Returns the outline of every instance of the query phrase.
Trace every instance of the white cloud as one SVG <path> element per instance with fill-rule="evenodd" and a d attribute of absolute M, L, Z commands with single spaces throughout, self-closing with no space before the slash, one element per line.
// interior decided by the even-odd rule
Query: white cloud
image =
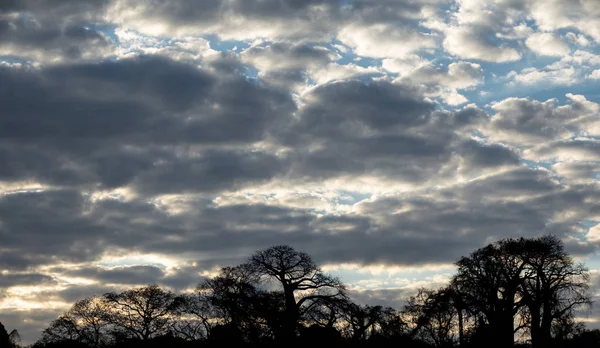
<path fill-rule="evenodd" d="M 524 23 L 522 23 L 516 26 L 512 26 L 504 27 L 502 31 L 497 33 L 496 35 L 498 38 L 510 40 L 524 39 L 529 37 L 534 31 L 531 27 Z"/>
<path fill-rule="evenodd" d="M 437 47 L 435 38 L 431 35 L 420 32 L 414 28 L 408 27 L 403 27 L 387 24 L 376 24 L 372 25 L 356 24 L 352 24 L 341 28 L 338 34 L 338 39 L 348 46 L 353 48 L 356 54 L 367 57 L 382 58 L 405 58 L 415 52 L 425 49 L 433 49 Z"/>
<path fill-rule="evenodd" d="M 409 73 L 417 68 L 431 63 L 429 61 L 417 55 L 413 54 L 402 58 L 383 59 L 382 64 L 382 68 L 394 73 L 402 75 Z"/>
<path fill-rule="evenodd" d="M 562 40 L 556 37 L 550 33 L 537 33 L 528 37 L 525 42 L 529 49 L 536 53 L 540 55 L 553 56 L 563 56 L 569 53 L 570 49 L 568 45 Z"/>
<path fill-rule="evenodd" d="M 598 224 L 589 229 L 588 233 L 586 235 L 586 240 L 593 243 L 599 243 L 600 241 L 600 224 Z"/>
<path fill-rule="evenodd" d="M 581 0 L 575 1 L 553 0 L 530 0 L 529 8 L 530 14 L 540 29 L 546 31 L 552 31 L 558 29 L 570 27 L 575 27 L 581 32 L 591 36 L 596 42 L 600 42 L 600 3 L 596 0 Z"/>
<path fill-rule="evenodd" d="M 464 96 L 456 91 L 459 90 L 470 88 L 483 83 L 484 72 L 479 64 L 461 61 L 451 63 L 446 67 L 436 67 L 431 63 L 427 64 L 423 64 L 402 74 L 398 81 L 407 82 L 414 84 L 423 86 L 425 89 L 425 95 L 432 97 L 440 97 L 446 104 L 454 106 L 466 103 L 469 100 Z M 390 62 L 387 68 L 405 68 L 401 65 L 394 65 L 394 62 Z"/>
<path fill-rule="evenodd" d="M 585 77 L 588 79 L 600 80 L 600 69 L 596 69 L 588 75 Z"/>
<path fill-rule="evenodd" d="M 571 54 L 565 56 L 558 61 L 547 66 L 548 69 L 559 69 L 571 66 L 580 66 L 584 68 L 594 67 L 592 66 L 600 65 L 600 55 L 588 51 L 582 50 L 577 50 Z"/>
<path fill-rule="evenodd" d="M 582 47 L 586 47 L 591 45 L 592 44 L 588 38 L 585 35 L 581 34 L 577 34 L 572 32 L 568 32 L 565 36 L 574 43 Z"/>
<path fill-rule="evenodd" d="M 571 85 L 577 82 L 578 72 L 572 65 L 571 67 L 563 68 L 556 70 L 539 70 L 536 68 L 530 68 L 524 69 L 520 72 L 512 71 L 507 76 L 507 78 L 517 84 L 526 85 L 546 84 L 555 85 Z"/>

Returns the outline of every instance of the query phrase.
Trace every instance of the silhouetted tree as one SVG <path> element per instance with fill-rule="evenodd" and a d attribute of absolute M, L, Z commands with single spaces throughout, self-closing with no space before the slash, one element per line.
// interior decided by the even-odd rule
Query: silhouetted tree
<path fill-rule="evenodd" d="M 210 307 L 212 314 L 212 322 L 221 325 L 220 331 L 226 330 L 231 333 L 234 330 L 239 330 L 237 335 L 251 339 L 252 333 L 256 331 L 253 327 L 256 322 L 253 316 L 253 306 L 259 291 L 254 284 L 253 277 L 249 271 L 243 267 L 239 266 L 237 267 L 224 267 L 217 276 L 207 279 L 200 283 L 196 290 L 196 294 L 199 299 L 203 298 Z"/>
<path fill-rule="evenodd" d="M 514 319 L 523 303 L 518 298 L 521 282 L 521 275 L 526 265 L 521 256 L 523 250 L 514 245 L 513 240 L 504 240 L 477 250 L 467 257 L 463 257 L 457 262 L 458 272 L 453 281 L 456 287 L 464 296 L 465 304 L 471 307 L 474 312 L 478 312 L 484 315 L 495 337 L 490 338 L 502 346 L 509 347 L 513 345 L 515 332 Z"/>
<path fill-rule="evenodd" d="M 13 329 L 9 334 L 9 341 L 10 341 L 13 348 L 16 348 L 21 347 L 21 338 L 19 333 L 17 329 Z"/>
<path fill-rule="evenodd" d="M 282 335 L 281 339 L 289 341 L 296 337 L 298 322 L 300 318 L 300 309 L 314 300 L 335 298 L 345 296 L 345 287 L 337 278 L 324 274 L 308 254 L 294 250 L 291 246 L 281 245 L 259 251 L 252 255 L 245 266 L 257 277 L 274 280 L 280 284 L 283 292 L 285 303 L 285 310 L 282 325 Z"/>
<path fill-rule="evenodd" d="M 152 337 L 163 335 L 167 333 L 173 322 L 174 318 L 174 314 L 181 303 L 173 293 L 165 291 L 155 284 L 150 286 L 128 290 L 121 293 L 107 293 L 103 296 L 111 309 L 107 314 L 107 320 L 117 328 L 134 338 L 146 340 Z"/>
<path fill-rule="evenodd" d="M 562 319 L 568 319 L 575 310 L 591 304 L 591 299 L 587 292 L 589 277 L 587 270 L 582 264 L 577 263 L 565 252 L 562 242 L 554 236 L 546 236 L 534 239 L 522 239 L 513 242 L 522 245 L 523 253 L 522 257 L 526 265 L 523 276 L 521 277 L 523 302 L 527 306 L 529 319 L 531 341 L 534 348 L 547 347 L 551 342 L 553 324 Z"/>
<path fill-rule="evenodd" d="M 343 308 L 344 318 L 348 324 L 349 334 L 350 339 L 355 340 L 363 340 L 369 338 L 369 330 L 374 331 L 374 327 L 380 322 L 383 315 L 383 307 L 381 306 L 359 305 L 348 301 Z"/>
<path fill-rule="evenodd" d="M 0 347 L 2 348 L 7 347 L 11 347 L 12 345 L 9 335 L 6 329 L 2 323 L 0 321 Z"/>
<path fill-rule="evenodd" d="M 572 339 L 567 342 L 565 342 L 564 347 L 573 348 L 596 348 L 600 346 L 600 331 L 598 328 L 593 330 L 584 330 L 576 334 Z"/>
<path fill-rule="evenodd" d="M 461 258 L 458 263 L 458 274 L 454 277 L 453 286 L 463 297 L 465 308 L 471 309 L 474 314 L 481 313 L 489 327 L 488 332 L 495 334 L 491 339 L 506 347 L 513 344 L 515 332 L 526 329 L 534 347 L 547 347 L 551 342 L 553 322 L 568 317 L 576 310 L 591 304 L 590 298 L 587 293 L 589 277 L 587 271 L 583 265 L 574 262 L 564 250 L 564 246 L 558 238 L 551 236 L 545 236 L 538 238 L 505 239 L 477 250 L 468 257 Z"/>
<path fill-rule="evenodd" d="M 216 315 L 214 308 L 210 303 L 210 299 L 204 294 L 187 294 L 179 296 L 180 305 L 175 310 L 176 319 L 172 327 L 173 331 L 179 336 L 187 340 L 194 341 L 199 341 L 208 339 L 211 331 L 215 325 Z"/>
<path fill-rule="evenodd" d="M 155 285 L 80 300 L 46 328 L 34 348 L 67 348 L 196 347 L 201 341 L 203 346 L 266 347 L 287 344 L 364 347 L 395 346 L 413 348 L 461 346 L 468 347 L 509 347 L 513 345 L 515 332 L 531 337 L 534 347 L 564 348 L 579 347 L 597 347 L 600 342 L 600 331 L 588 330 L 575 320 L 576 311 L 590 304 L 587 269 L 573 261 L 555 236 L 530 239 L 505 239 L 477 250 L 457 262 L 458 272 L 448 286 L 437 290 L 421 289 L 409 299 L 401 312 L 388 307 L 355 304 L 348 298 L 343 284 L 337 279 L 323 273 L 307 254 L 295 250 L 288 246 L 278 246 L 257 252 L 245 263 L 235 267 L 223 267 L 216 276 L 202 281 L 193 294 L 176 295 Z M 15 330 L 9 335 L 0 323 L 0 348 L 15 348 L 19 335 Z"/>
<path fill-rule="evenodd" d="M 334 347 L 344 342 L 340 333 L 336 328 L 329 326 L 322 326 L 315 324 L 308 327 L 300 329 L 300 342 L 306 344 L 318 344 L 319 346 Z"/>
<path fill-rule="evenodd" d="M 339 324 L 344 320 L 344 310 L 350 302 L 347 298 L 323 298 L 321 299 L 315 299 L 302 309 L 301 316 L 303 322 L 309 325 L 315 325 L 327 328 L 331 328 Z"/>
<path fill-rule="evenodd" d="M 406 315 L 411 318 L 413 326 L 412 335 L 432 344 L 437 347 L 451 346 L 455 343 L 456 339 L 455 335 L 458 329 L 457 324 L 458 315 L 454 305 L 452 293 L 445 288 L 437 290 L 430 290 L 421 288 L 416 295 L 409 298 L 403 312 Z"/>
<path fill-rule="evenodd" d="M 66 312 L 57 319 L 52 322 L 50 326 L 43 331 L 41 341 L 46 344 L 54 342 L 71 341 L 78 342 L 93 347 L 101 347 L 109 344 L 107 332 L 109 324 L 107 316 L 109 312 L 109 307 L 104 298 L 98 297 L 90 297 L 77 302 Z"/>
<path fill-rule="evenodd" d="M 377 330 L 375 333 L 376 336 L 392 339 L 402 337 L 408 337 L 408 324 L 404 321 L 399 313 L 394 309 L 390 307 L 383 308 L 379 317 L 377 321 Z"/>

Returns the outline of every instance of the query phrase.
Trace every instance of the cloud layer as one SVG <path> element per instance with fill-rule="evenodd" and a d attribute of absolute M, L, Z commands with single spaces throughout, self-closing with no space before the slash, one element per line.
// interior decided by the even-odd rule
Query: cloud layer
<path fill-rule="evenodd" d="M 0 319 L 8 329 L 17 328 L 30 343 L 50 320 L 79 298 L 135 285 L 157 283 L 183 292 L 220 267 L 237 263 L 257 249 L 284 243 L 305 251 L 345 280 L 360 301 L 396 304 L 420 285 L 443 283 L 457 258 L 498 238 L 552 234 L 559 236 L 573 255 L 598 270 L 600 206 L 600 100 L 597 93 L 600 65 L 600 7 L 597 1 L 507 1 L 369 0 L 165 1 L 117 0 L 51 1 L 4 1 L 0 5 L 0 265 Z"/>

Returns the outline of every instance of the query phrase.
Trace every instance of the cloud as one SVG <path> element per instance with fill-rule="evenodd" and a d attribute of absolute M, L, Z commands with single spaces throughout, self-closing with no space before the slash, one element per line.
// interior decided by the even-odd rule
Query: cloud
<path fill-rule="evenodd" d="M 545 84 L 558 85 L 571 85 L 577 82 L 577 70 L 572 67 L 565 67 L 567 68 L 551 69 L 548 70 L 544 69 L 540 70 L 536 68 L 527 68 L 518 73 L 513 71 L 507 75 L 507 78 L 513 80 L 515 83 L 525 85 L 534 85 L 538 84 L 541 85 Z"/>
<path fill-rule="evenodd" d="M 598 97 L 593 93 L 599 69 L 597 1 L 504 1 L 376 0 L 190 0 L 77 0 L 58 1 L 0 1 L 0 242 L 0 309 L 3 323 L 22 332 L 27 343 L 32 343 L 47 324 L 74 301 L 97 294 L 155 282 L 174 291 L 187 291 L 222 267 L 243 262 L 254 250 L 285 243 L 309 253 L 322 265 L 356 265 L 351 271 L 339 267 L 342 275 L 368 268 L 421 268 L 425 265 L 447 265 L 475 249 L 500 238 L 554 234 L 563 240 L 570 252 L 594 266 L 597 243 L 595 223 L 600 222 Z M 447 280 L 448 273 L 436 271 L 430 274 L 384 276 L 376 272 L 345 278 L 356 301 L 398 305 L 419 286 L 437 286 Z"/>
<path fill-rule="evenodd" d="M 599 19 L 600 10 L 600 6 L 597 1 L 592 0 L 570 1 L 566 2 L 558 0 L 545 1 L 539 0 L 532 0 L 529 5 L 529 12 L 536 23 L 542 30 L 553 30 L 570 27 L 574 27 L 593 38 L 597 43 L 600 39 Z"/>
<path fill-rule="evenodd" d="M 592 79 L 596 80 L 600 79 L 600 69 L 597 69 L 593 71 L 588 75 L 585 77 L 588 79 Z"/>
<path fill-rule="evenodd" d="M 562 56 L 567 55 L 570 51 L 568 44 L 556 37 L 550 33 L 537 33 L 532 35 L 528 36 L 525 42 L 528 48 L 537 54 L 541 55 L 552 56 Z"/>
<path fill-rule="evenodd" d="M 431 64 L 423 64 L 411 71 L 402 74 L 400 81 L 407 81 L 411 83 L 423 85 L 426 89 L 426 96 L 439 97 L 445 100 L 446 104 L 453 105 L 465 104 L 468 100 L 456 91 L 476 86 L 482 83 L 484 78 L 484 72 L 480 65 L 467 62 L 452 62 L 445 68 L 436 67 Z"/>
<path fill-rule="evenodd" d="M 252 83 L 236 73 L 202 69 L 158 57 L 141 57 L 136 59 L 98 64 L 64 65 L 39 70 L 17 69 L 4 69 L 0 71 L 3 81 L 11 81 L 11 90 L 0 91 L 0 100 L 11 109 L 11 113 L 0 119 L 2 138 L 0 152 L 7 162 L 0 173 L 0 177 L 11 180 L 26 178 L 53 185 L 83 185 L 116 188 L 135 181 L 137 187 L 143 190 L 149 187 L 149 182 L 160 180 L 176 181 L 168 175 L 177 175 L 180 181 L 186 175 L 212 175 L 217 180 L 224 179 L 222 170 L 240 174 L 234 167 L 256 162 L 256 170 L 248 175 L 258 180 L 267 179 L 277 171 L 277 159 L 259 150 L 248 157 L 238 150 L 199 150 L 203 146 L 214 144 L 247 145 L 261 141 L 267 136 L 269 127 L 276 127 L 279 121 L 270 118 L 276 116 L 282 121 L 296 108 L 287 94 Z M 202 190 L 210 189 L 216 183 L 204 180 L 198 188 Z M 196 145 L 199 149 L 188 149 L 182 152 L 182 144 Z M 231 160 L 230 164 L 221 163 L 228 155 Z M 265 168 L 270 160 L 272 169 Z M 147 173 L 154 168 L 154 174 Z"/>
<path fill-rule="evenodd" d="M 522 98 L 509 98 L 492 105 L 495 114 L 485 133 L 496 141 L 500 141 L 519 146 L 529 146 L 538 144 L 542 142 L 565 138 L 576 134 L 595 124 L 590 118 L 598 112 L 598 104 L 587 101 L 585 97 L 579 95 L 567 94 L 569 104 L 557 107 L 557 102 L 554 98 L 543 102 Z"/>
<path fill-rule="evenodd" d="M 490 41 L 487 37 L 490 33 L 486 28 L 470 27 L 452 27 L 447 29 L 443 44 L 444 49 L 451 54 L 463 59 L 473 59 L 482 61 L 499 63 L 516 61 L 521 59 L 521 54 L 514 48 L 504 45 L 498 45 Z"/>
<path fill-rule="evenodd" d="M 329 48 L 319 45 L 276 43 L 261 43 L 244 50 L 241 54 L 241 59 L 250 64 L 258 70 L 258 76 L 262 82 L 282 88 L 289 88 L 297 90 L 301 93 L 307 89 L 309 84 L 323 84 L 335 81 L 351 79 L 366 78 L 373 76 L 379 76 L 383 74 L 380 70 L 374 67 L 365 68 L 354 64 L 340 64 L 336 62 L 343 57 L 337 52 Z"/>
<path fill-rule="evenodd" d="M 31 285 L 35 285 L 47 283 L 52 283 L 56 281 L 51 277 L 43 274 L 35 273 L 16 273 L 12 274 L 0 274 L 0 288 L 6 288 L 15 285 L 24 285 L 26 286 Z"/>
<path fill-rule="evenodd" d="M 411 27 L 402 27 L 380 24 L 374 24 L 369 26 L 352 24 L 341 29 L 338 36 L 341 41 L 353 48 L 358 55 L 377 58 L 400 58 L 405 57 L 414 52 L 425 49 L 432 49 L 437 46 L 434 37 L 420 32 Z"/>
<path fill-rule="evenodd" d="M 73 61 L 101 59 L 110 56 L 114 50 L 114 42 L 103 32 L 80 25 L 75 24 L 62 28 L 49 26 L 35 22 L 27 22 L 21 18 L 9 19 L 0 17 L 0 55 L 9 56 L 16 56 L 33 60 L 37 62 L 54 63 L 65 61 Z"/>
<path fill-rule="evenodd" d="M 329 32 L 331 23 L 325 21 L 318 21 L 329 16 L 335 16 L 338 11 L 337 1 L 327 0 L 278 1 L 274 0 L 262 1 L 258 3 L 251 3 L 242 0 L 228 1 L 215 0 L 205 1 L 162 1 L 152 4 L 137 0 L 114 0 L 107 10 L 107 19 L 114 23 L 127 25 L 146 34 L 179 36 L 194 35 L 201 33 L 218 33 L 222 38 L 231 39 L 251 39 L 259 37 L 282 38 L 317 38 L 325 35 Z"/>

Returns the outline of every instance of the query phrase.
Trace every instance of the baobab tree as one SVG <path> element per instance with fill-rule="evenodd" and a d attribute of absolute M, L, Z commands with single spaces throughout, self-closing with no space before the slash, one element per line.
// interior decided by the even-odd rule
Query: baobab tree
<path fill-rule="evenodd" d="M 589 276 L 586 268 L 581 264 L 577 263 L 567 254 L 561 241 L 553 236 L 545 236 L 531 240 L 522 239 L 516 242 L 523 244 L 523 259 L 526 264 L 525 270 L 521 279 L 523 301 L 527 308 L 530 333 L 533 347 L 547 347 L 551 341 L 553 324 L 572 316 L 575 310 L 592 305 L 588 289 Z"/>
<path fill-rule="evenodd" d="M 244 266 L 253 274 L 259 278 L 265 278 L 269 280 L 273 280 L 280 285 L 284 298 L 285 308 L 282 325 L 282 339 L 288 341 L 292 340 L 296 337 L 298 322 L 300 318 L 301 308 L 312 301 L 345 297 L 345 287 L 340 280 L 324 273 L 316 264 L 308 254 L 298 251 L 287 245 L 280 245 L 256 252 Z"/>
<path fill-rule="evenodd" d="M 464 305 L 474 313 L 483 315 L 489 325 L 489 332 L 493 332 L 495 337 L 489 338 L 508 348 L 514 344 L 514 334 L 520 330 L 528 330 L 534 347 L 547 347 L 550 341 L 553 323 L 565 317 L 573 315 L 574 311 L 590 304 L 590 298 L 587 292 L 589 276 L 584 266 L 575 262 L 564 250 L 562 242 L 554 236 L 545 236 L 538 238 L 505 239 L 477 250 L 467 257 L 463 257 L 457 262 L 458 273 L 453 280 L 453 285 L 460 293 Z M 520 324 L 514 326 L 517 318 Z"/>

